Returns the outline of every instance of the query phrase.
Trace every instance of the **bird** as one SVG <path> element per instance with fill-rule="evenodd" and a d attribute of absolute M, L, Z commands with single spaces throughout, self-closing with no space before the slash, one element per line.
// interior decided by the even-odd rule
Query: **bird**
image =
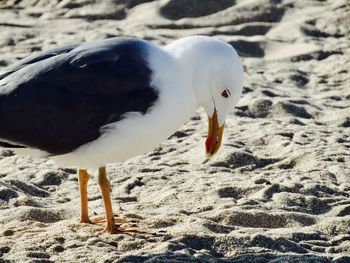
<path fill-rule="evenodd" d="M 81 223 L 97 223 L 89 218 L 87 187 L 90 176 L 90 169 L 98 170 L 98 181 L 105 209 L 105 231 L 109 233 L 120 233 L 124 230 L 114 217 L 110 195 L 111 186 L 105 168 L 107 164 L 124 161 L 130 158 L 150 151 L 168 138 L 190 119 L 198 108 L 202 107 L 208 116 L 208 133 L 205 143 L 205 152 L 208 158 L 216 154 L 221 145 L 226 117 L 238 102 L 241 96 L 243 87 L 243 67 L 238 54 L 233 46 L 218 38 L 207 36 L 191 36 L 180 38 L 166 45 L 160 46 L 138 38 L 120 36 L 106 39 L 67 45 L 31 55 L 6 68 L 0 75 L 0 149 L 12 149 L 15 153 L 53 159 L 60 167 L 76 167 L 79 185 Z"/>

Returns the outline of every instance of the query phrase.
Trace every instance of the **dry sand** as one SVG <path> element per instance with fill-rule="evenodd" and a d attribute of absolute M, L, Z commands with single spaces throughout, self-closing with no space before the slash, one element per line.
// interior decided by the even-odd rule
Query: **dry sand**
<path fill-rule="evenodd" d="M 31 53 L 69 43 L 124 35 L 141 37 L 158 44 L 165 44 L 183 36 L 198 34 L 216 36 L 231 43 L 241 55 L 245 70 L 244 94 L 236 109 L 229 115 L 223 146 L 216 158 L 206 162 L 203 143 L 206 132 L 206 116 L 201 110 L 166 142 L 152 152 L 118 164 L 112 164 L 107 167 L 112 186 L 112 197 L 115 213 L 158 234 L 153 236 L 101 235 L 102 226 L 79 224 L 79 200 L 77 179 L 74 169 L 61 169 L 50 160 L 16 156 L 4 151 L 0 158 L 0 262 L 268 262 L 350 262 L 350 48 L 350 4 L 348 0 L 219 0 L 164 0 L 159 1 L 141 0 L 90 1 L 84 0 L 1 0 L 0 5 L 0 70 Z M 96 179 L 92 179 L 89 185 L 90 212 L 96 215 L 103 215 L 103 207 Z"/>

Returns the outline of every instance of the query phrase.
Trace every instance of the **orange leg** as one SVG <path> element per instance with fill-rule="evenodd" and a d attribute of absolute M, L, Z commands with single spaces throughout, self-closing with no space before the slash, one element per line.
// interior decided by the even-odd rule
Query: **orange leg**
<path fill-rule="evenodd" d="M 115 218 L 113 214 L 111 201 L 110 196 L 110 183 L 107 178 L 106 171 L 105 167 L 100 167 L 98 173 L 98 181 L 102 195 L 103 200 L 105 209 L 105 218 L 99 218 L 93 221 L 89 219 L 88 210 L 87 185 L 89 179 L 89 175 L 86 170 L 78 169 L 79 187 L 80 193 L 81 209 L 80 222 L 83 223 L 100 224 L 106 221 L 105 231 L 109 233 L 121 233 L 130 234 L 134 233 L 139 234 L 150 234 L 144 231 L 141 231 L 132 227 L 124 228 L 119 226 L 127 222 L 127 220 L 119 218 Z"/>
<path fill-rule="evenodd" d="M 88 203 L 87 190 L 87 186 L 89 178 L 89 175 L 86 170 L 80 169 L 78 169 L 79 188 L 80 194 L 80 202 L 81 206 L 80 219 L 80 223 L 91 223 L 91 220 L 89 219 L 88 210 Z"/>
<path fill-rule="evenodd" d="M 105 167 L 101 167 L 100 169 L 99 167 L 98 177 L 98 181 L 102 195 L 103 200 L 105 209 L 106 219 L 106 226 L 105 230 L 110 233 L 117 233 L 121 231 L 118 229 L 118 225 L 115 224 L 111 201 L 110 196 L 110 183 L 107 178 L 106 171 Z"/>

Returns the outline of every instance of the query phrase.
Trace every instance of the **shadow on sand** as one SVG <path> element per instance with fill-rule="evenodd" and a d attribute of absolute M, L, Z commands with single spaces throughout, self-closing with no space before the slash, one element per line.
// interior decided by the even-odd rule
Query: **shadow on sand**
<path fill-rule="evenodd" d="M 145 262 L 149 263 L 160 262 L 175 262 L 179 263 L 181 262 L 192 263 L 192 262 L 205 263 L 267 263 L 265 262 L 274 263 L 326 263 L 330 262 L 335 263 L 345 263 L 350 262 L 350 257 L 346 256 L 336 259 L 331 259 L 326 257 L 322 257 L 310 255 L 275 255 L 271 253 L 255 253 L 243 255 L 238 256 L 230 258 L 218 258 L 210 256 L 195 256 L 177 253 L 170 253 L 156 254 L 145 256 L 126 256 L 113 262 L 116 263 L 124 263 L 128 262 L 133 263 Z"/>

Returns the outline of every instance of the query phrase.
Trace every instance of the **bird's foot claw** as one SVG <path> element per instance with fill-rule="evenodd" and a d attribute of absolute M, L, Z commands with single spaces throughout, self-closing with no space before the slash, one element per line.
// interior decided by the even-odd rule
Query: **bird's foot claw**
<path fill-rule="evenodd" d="M 105 232 L 113 234 L 128 234 L 133 235 L 137 234 L 142 235 L 153 235 L 154 233 L 144 230 L 137 228 L 137 224 L 133 221 L 129 221 L 125 219 L 119 218 L 115 216 L 114 217 L 114 224 L 107 225 L 105 229 Z M 80 219 L 80 223 L 96 224 L 100 225 L 106 223 L 106 218 L 102 216 L 96 218 L 92 220 L 89 218 L 82 218 Z"/>
<path fill-rule="evenodd" d="M 80 221 L 78 222 L 83 223 L 93 224 L 93 222 L 88 218 L 80 218 Z"/>
<path fill-rule="evenodd" d="M 106 232 L 113 234 L 126 234 L 133 235 L 131 234 L 146 235 L 152 235 L 154 234 L 150 232 L 145 230 L 139 229 L 135 227 L 122 227 L 119 225 L 116 224 L 111 226 L 106 226 L 105 231 Z"/>
<path fill-rule="evenodd" d="M 100 217 L 93 219 L 95 220 L 90 221 L 90 223 L 95 224 L 102 224 L 106 222 L 106 218 L 102 216 Z M 114 221 L 117 225 L 121 225 L 127 223 L 128 223 L 128 221 L 124 219 L 116 217 L 115 215 L 114 217 Z"/>

